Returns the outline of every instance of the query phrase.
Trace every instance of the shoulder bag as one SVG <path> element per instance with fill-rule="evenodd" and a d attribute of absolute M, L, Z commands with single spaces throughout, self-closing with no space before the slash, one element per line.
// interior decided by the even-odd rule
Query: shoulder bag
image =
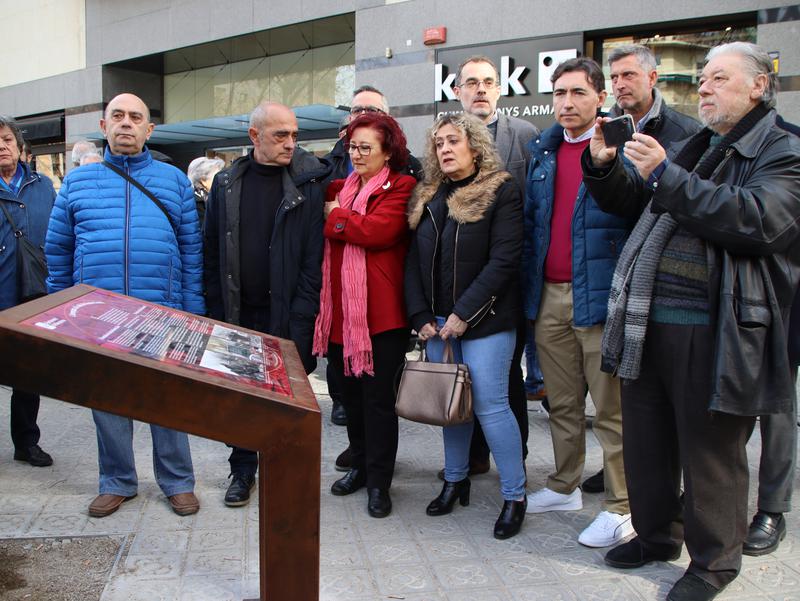
<path fill-rule="evenodd" d="M 446 340 L 442 364 L 425 360 L 407 361 L 403 369 L 398 390 L 396 404 L 396 415 L 410 420 L 431 425 L 447 426 L 470 422 L 473 418 L 471 381 L 467 365 L 454 363 L 451 342 Z"/>
<path fill-rule="evenodd" d="M 176 226 L 162 202 L 139 182 L 124 171 L 106 160 L 101 163 L 137 188 L 151 200 L 164 214 L 171 226 L 177 240 L 178 234 Z"/>
<path fill-rule="evenodd" d="M 12 229 L 17 242 L 16 249 L 17 293 L 18 302 L 23 303 L 47 294 L 46 279 L 48 275 L 45 254 L 40 247 L 32 243 L 14 223 L 4 202 L 0 201 L 0 205 Z"/>

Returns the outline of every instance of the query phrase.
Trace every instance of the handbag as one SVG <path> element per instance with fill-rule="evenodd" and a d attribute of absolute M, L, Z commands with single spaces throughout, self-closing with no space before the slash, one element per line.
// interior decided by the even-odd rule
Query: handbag
<path fill-rule="evenodd" d="M 451 344 L 448 339 L 445 343 L 442 363 L 430 362 L 421 354 L 419 361 L 407 361 L 403 369 L 398 390 L 395 410 L 397 415 L 412 421 L 436 426 L 450 426 L 469 422 L 473 420 L 471 380 L 468 365 L 453 363 L 453 353 Z"/>
<path fill-rule="evenodd" d="M 47 295 L 46 279 L 48 275 L 45 254 L 40 247 L 32 243 L 14 223 L 7 208 L 0 201 L 0 205 L 17 239 L 16 250 L 17 296 L 19 304 Z"/>

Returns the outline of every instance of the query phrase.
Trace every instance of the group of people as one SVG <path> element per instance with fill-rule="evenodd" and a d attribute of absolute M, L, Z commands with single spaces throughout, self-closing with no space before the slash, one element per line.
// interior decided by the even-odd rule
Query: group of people
<path fill-rule="evenodd" d="M 619 46 L 608 56 L 615 104 L 609 116 L 598 116 L 607 96 L 602 66 L 585 57 L 558 64 L 552 76 L 555 125 L 544 131 L 498 111 L 500 76 L 489 57 L 471 57 L 459 67 L 454 88 L 465 112 L 438 117 L 427 135 L 423 166 L 409 154 L 405 136 L 380 91 L 367 85 L 355 91 L 339 144 L 323 159 L 297 147 L 298 125 L 291 108 L 265 100 L 252 112 L 248 131 L 254 149 L 225 169 L 219 160 L 198 159 L 190 167 L 191 182 L 178 169 L 154 160 L 145 144 L 153 129 L 146 104 L 130 93 L 110 101 L 101 122 L 108 148 L 68 174 L 55 200 L 52 185 L 17 162 L 22 141 L 13 121 L 0 120 L 0 200 L 47 253 L 50 292 L 82 282 L 293 340 L 307 372 L 324 356 L 338 423 L 346 422 L 349 446 L 335 460 L 344 475 L 330 486 L 333 495 L 348 495 L 366 487 L 368 515 L 379 519 L 392 513 L 391 488 L 398 445 L 395 386 L 413 327 L 433 362 L 450 356 L 470 367 L 475 421 L 443 428 L 444 462 L 442 492 L 427 505 L 428 516 L 442 516 L 470 503 L 470 476 L 488 471 L 491 452 L 499 474 L 502 509 L 492 532 L 501 540 L 518 534 L 527 513 L 582 509 L 586 392 L 597 408 L 593 429 L 603 451 L 603 470 L 583 486 L 606 491 L 604 508 L 579 535 L 580 544 L 608 548 L 606 563 L 621 569 L 677 558 L 685 541 L 692 563 L 667 596 L 672 601 L 713 599 L 739 572 L 742 552 L 772 552 L 784 536 L 796 452 L 795 358 L 787 353 L 789 313 L 800 276 L 800 140 L 775 124 L 776 79 L 769 56 L 756 45 L 737 42 L 711 49 L 699 80 L 699 122 L 669 108 L 658 90 L 655 56 L 642 45 Z M 88 510 L 95 518 L 109 515 L 138 492 L 130 420 L 95 410 L 101 489 Z M 185 516 L 199 510 L 187 435 L 152 425 L 155 476 L 174 511 Z M 540 368 L 547 394 L 555 467 L 542 488 L 526 495 L 527 404 L 521 364 L 524 351 L 534 386 Z M 16 459 L 45 466 L 37 431 L 20 429 L 22 405 L 35 420 L 34 394 L 13 391 L 11 412 Z M 258 465 L 256 452 L 234 447 L 230 453 L 231 481 L 223 501 L 233 507 L 248 504 Z M 763 449 L 759 512 L 747 528 L 748 471 L 745 448 L 757 416 L 762 416 Z M 0 216 L 0 308 L 14 305 L 14 268 L 5 242 L 12 227 Z M 629 114 L 636 132 L 624 146 L 607 146 L 602 130 L 611 118 Z M 110 162 L 157 195 L 170 219 L 142 191 L 105 165 Z"/>

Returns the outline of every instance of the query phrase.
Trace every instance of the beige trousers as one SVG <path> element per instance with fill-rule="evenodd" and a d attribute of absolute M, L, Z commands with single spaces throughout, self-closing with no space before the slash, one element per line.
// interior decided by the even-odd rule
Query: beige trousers
<path fill-rule="evenodd" d="M 596 408 L 593 430 L 603 450 L 604 475 L 606 491 L 605 510 L 622 514 L 629 513 L 628 498 L 624 472 L 622 449 L 622 427 L 619 380 L 600 370 L 603 324 L 590 327 L 575 327 L 573 323 L 572 283 L 545 283 L 535 327 L 535 340 L 550 407 L 549 420 L 555 460 L 555 472 L 548 476 L 547 488 L 563 494 L 570 494 L 580 485 L 585 459 L 585 401 L 587 384 Z"/>

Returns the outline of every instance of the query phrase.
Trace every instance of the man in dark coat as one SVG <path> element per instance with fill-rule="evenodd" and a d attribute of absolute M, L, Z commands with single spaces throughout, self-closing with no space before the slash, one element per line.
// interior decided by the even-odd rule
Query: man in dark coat
<path fill-rule="evenodd" d="M 251 113 L 249 134 L 255 149 L 215 176 L 208 200 L 204 233 L 205 280 L 209 315 L 214 318 L 294 341 L 307 372 L 313 371 L 316 363 L 311 353 L 314 323 L 319 304 L 323 247 L 323 213 L 324 189 L 321 183 L 329 173 L 329 165 L 296 146 L 298 127 L 295 115 L 287 106 L 265 100 Z M 232 479 L 225 496 L 225 504 L 233 507 L 247 505 L 259 462 L 255 451 L 234 447 L 229 459 Z"/>
<path fill-rule="evenodd" d="M 704 601 L 712 599 L 738 575 L 747 524 L 748 465 L 745 447 L 757 415 L 786 412 L 794 403 L 795 391 L 787 354 L 786 323 L 800 275 L 800 142 L 775 126 L 776 77 L 768 54 L 754 44 L 735 42 L 711 49 L 699 83 L 699 116 L 706 128 L 667 152 L 653 137 L 638 133 L 623 148 L 629 167 L 622 164 L 616 148 L 604 146 L 601 118 L 589 149 L 583 156 L 584 181 L 602 209 L 624 215 L 641 215 L 619 258 L 612 283 L 603 347 L 604 368 L 622 377 L 623 449 L 630 503 L 637 537 L 607 552 L 606 563 L 618 568 L 635 568 L 655 560 L 677 559 L 685 541 L 691 558 L 688 569 L 669 591 L 668 601 Z M 681 473 L 685 491 L 681 497 Z"/>
<path fill-rule="evenodd" d="M 609 117 L 614 118 L 627 114 L 631 115 L 636 131 L 652 136 L 663 146 L 667 147 L 672 143 L 687 138 L 697 132 L 701 127 L 695 119 L 674 110 L 667 105 L 660 91 L 656 86 L 658 79 L 656 58 L 649 48 L 638 44 L 626 44 L 615 47 L 609 54 L 608 61 L 615 104 L 609 111 Z M 601 469 L 598 473 L 586 479 L 581 486 L 583 492 L 598 493 L 605 491 L 604 473 Z"/>

